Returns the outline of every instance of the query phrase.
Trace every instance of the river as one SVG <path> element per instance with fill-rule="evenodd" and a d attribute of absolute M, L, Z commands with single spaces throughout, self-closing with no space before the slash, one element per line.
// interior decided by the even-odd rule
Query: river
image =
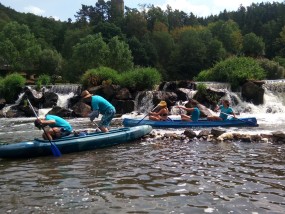
<path fill-rule="evenodd" d="M 8 160 L 0 159 L 0 178 L 1 190 L 0 213 L 6 213 L 253 213 L 285 213 L 285 146 L 265 143 L 243 143 L 239 142 L 214 144 L 208 142 L 162 141 L 149 138 L 108 148 L 85 152 L 66 154 L 58 158 L 52 156 L 30 159 Z M 7 143 L 25 141 L 41 136 L 41 131 L 34 128 L 33 122 L 34 118 L 27 118 L 7 119 L 0 119 L 0 143 Z M 263 114 L 259 114 L 261 123 L 260 128 L 244 128 L 239 131 L 266 132 L 276 129 L 275 125 L 264 122 Z M 90 128 L 90 122 L 86 119 L 70 119 L 69 121 L 75 129 L 84 128 Z M 168 130 L 168 132 L 180 132 L 184 130 Z M 159 133 L 167 132 L 164 130 L 154 130 Z M 238 131 L 232 127 L 232 131 Z"/>
<path fill-rule="evenodd" d="M 108 148 L 85 152 L 66 154 L 58 158 L 52 156 L 29 159 L 8 160 L 0 159 L 0 180 L 1 190 L 0 213 L 103 213 L 138 213 L 142 214 L 153 213 L 244 213 L 257 214 L 268 213 L 272 214 L 285 213 L 285 145 L 274 145 L 270 143 L 262 143 L 228 142 L 214 143 L 199 141 L 186 141 L 150 138 L 145 138 L 140 140 Z M 264 105 L 258 106 L 242 103 L 233 107 L 241 113 L 240 117 L 256 116 L 260 127 L 244 128 L 229 128 L 228 131 L 247 133 L 269 133 L 273 131 L 285 131 L 285 125 L 284 100 L 266 92 Z M 34 127 L 33 122 L 35 118 L 0 118 L 0 143 L 13 143 L 30 140 L 41 136 L 42 132 Z M 86 129 L 94 128 L 86 118 L 68 120 L 75 129 Z M 182 133 L 184 129 L 171 129 L 169 130 L 153 130 L 153 132 L 162 134 L 166 132 Z M 114 124 L 112 128 L 120 126 L 120 117 Z"/>

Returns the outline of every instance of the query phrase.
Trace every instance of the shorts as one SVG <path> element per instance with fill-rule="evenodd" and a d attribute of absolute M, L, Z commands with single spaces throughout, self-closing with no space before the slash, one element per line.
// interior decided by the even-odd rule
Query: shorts
<path fill-rule="evenodd" d="M 70 131 L 66 130 L 63 128 L 60 129 L 59 137 L 58 134 L 54 135 L 53 138 L 56 139 L 58 139 L 69 135 L 72 133 Z"/>
<path fill-rule="evenodd" d="M 100 127 L 108 127 L 110 125 L 111 121 L 114 117 L 116 113 L 117 112 L 113 109 L 109 109 L 107 110 L 106 110 L 101 119 L 101 120 L 98 125 Z"/>

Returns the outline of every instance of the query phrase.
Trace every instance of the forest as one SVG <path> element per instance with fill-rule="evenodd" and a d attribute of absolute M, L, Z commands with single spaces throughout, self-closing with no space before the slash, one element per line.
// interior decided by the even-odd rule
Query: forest
<path fill-rule="evenodd" d="M 285 3 L 266 3 L 252 4 L 247 7 L 240 6 L 237 11 L 222 11 L 217 15 L 213 15 L 206 17 L 198 17 L 191 13 L 175 10 L 168 6 L 166 10 L 150 5 L 140 5 L 140 9 L 125 7 L 122 12 L 115 7 L 111 1 L 97 0 L 94 5 L 82 5 L 74 15 L 76 19 L 73 23 L 70 18 L 67 22 L 58 21 L 51 17 L 47 18 L 28 13 L 19 13 L 12 9 L 0 4 L 0 72 L 26 72 L 38 75 L 44 74 L 53 77 L 62 76 L 61 81 L 69 83 L 78 83 L 87 70 L 103 67 L 113 69 L 120 74 L 139 68 L 155 68 L 163 80 L 202 79 L 217 80 L 217 75 L 209 74 L 215 70 L 215 66 L 219 65 L 227 72 L 227 63 L 238 63 L 241 67 L 249 61 L 249 65 L 256 63 L 266 71 L 264 75 L 258 74 L 258 78 L 276 79 L 284 78 L 285 56 Z M 243 68 L 249 73 L 251 69 Z"/>

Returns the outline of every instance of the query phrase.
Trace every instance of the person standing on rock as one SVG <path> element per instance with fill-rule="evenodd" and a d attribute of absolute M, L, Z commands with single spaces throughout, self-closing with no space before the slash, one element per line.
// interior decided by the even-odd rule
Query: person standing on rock
<path fill-rule="evenodd" d="M 109 131 L 108 127 L 110 126 L 111 121 L 114 117 L 116 113 L 115 107 L 103 97 L 98 95 L 94 95 L 90 94 L 87 90 L 84 90 L 81 94 L 81 96 L 84 102 L 91 105 L 92 111 L 89 115 L 90 120 L 92 123 L 94 119 L 99 117 L 99 113 L 103 115 L 100 122 L 98 124 L 98 128 L 103 132 L 107 132 Z"/>

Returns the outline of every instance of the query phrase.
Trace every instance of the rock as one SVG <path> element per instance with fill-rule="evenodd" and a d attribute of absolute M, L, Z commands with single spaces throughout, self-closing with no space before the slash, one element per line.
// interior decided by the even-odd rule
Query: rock
<path fill-rule="evenodd" d="M 231 133 L 224 133 L 219 136 L 217 138 L 218 141 L 231 140 L 235 139 L 234 138 L 233 134 Z"/>
<path fill-rule="evenodd" d="M 217 137 L 226 132 L 224 129 L 218 128 L 215 128 L 211 129 L 211 134 L 215 137 Z"/>
<path fill-rule="evenodd" d="M 265 90 L 262 88 L 262 84 L 258 83 L 258 84 L 253 83 L 255 82 L 249 81 L 242 86 L 241 92 L 242 96 L 246 102 L 251 102 L 255 105 L 259 105 L 264 103 L 264 101 L 263 99 Z M 263 83 L 264 85 L 264 82 Z"/>
<path fill-rule="evenodd" d="M 184 135 L 189 138 L 191 139 L 198 136 L 197 135 L 194 131 L 193 131 L 189 129 L 187 129 L 184 131 Z"/>

